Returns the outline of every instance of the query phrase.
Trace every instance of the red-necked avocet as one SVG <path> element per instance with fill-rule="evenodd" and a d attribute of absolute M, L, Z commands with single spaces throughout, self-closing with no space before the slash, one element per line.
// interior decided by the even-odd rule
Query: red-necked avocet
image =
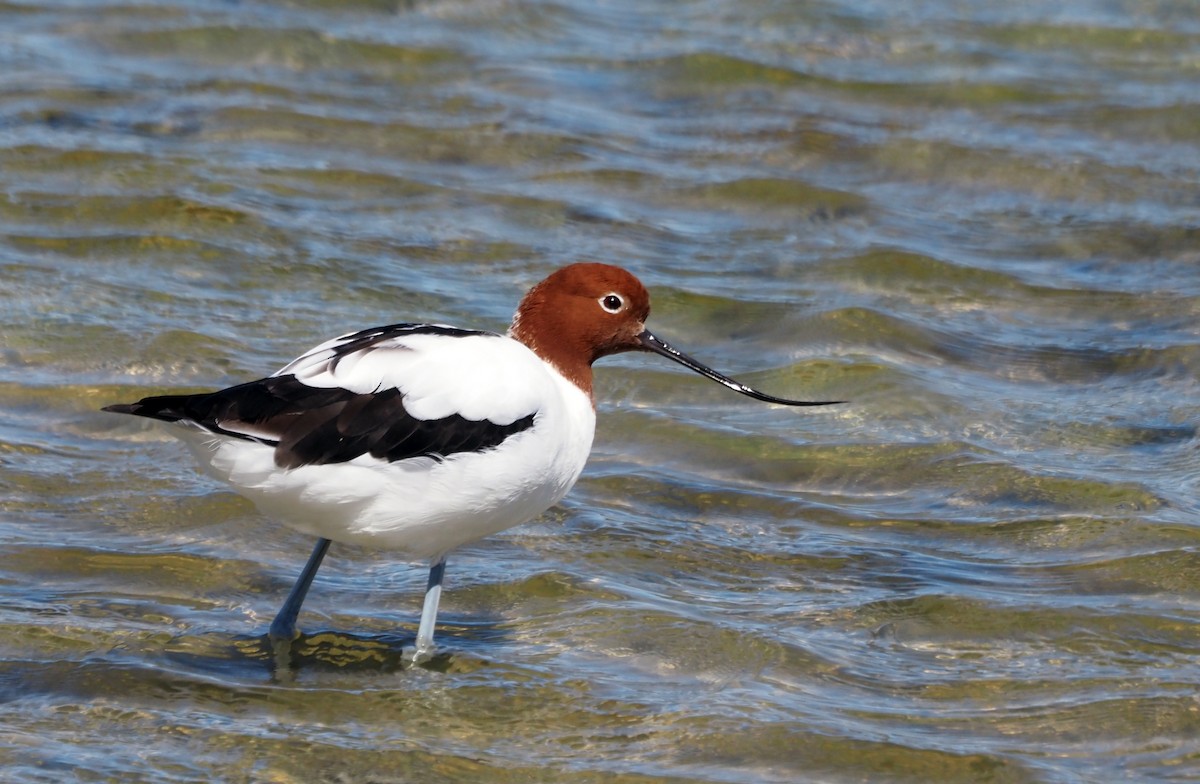
<path fill-rule="evenodd" d="M 597 263 L 578 263 L 560 269 L 532 288 L 521 302 L 506 335 L 441 325 L 403 323 L 362 330 L 322 343 L 268 377 L 211 393 L 156 396 L 103 409 L 170 422 L 206 470 L 255 503 L 264 513 L 318 539 L 312 554 L 269 630 L 276 646 L 292 642 L 301 605 L 331 541 L 345 542 L 394 551 L 432 565 L 416 640 L 405 656 L 420 662 L 430 657 L 447 553 L 463 545 L 530 520 L 563 499 L 580 475 L 592 446 L 595 420 L 591 363 L 605 356 L 631 351 L 655 352 L 737 392 L 770 403 L 792 406 L 825 405 L 836 401 L 806 402 L 766 395 L 713 370 L 654 336 L 644 325 L 650 311 L 649 293 L 638 279 L 624 269 Z"/>

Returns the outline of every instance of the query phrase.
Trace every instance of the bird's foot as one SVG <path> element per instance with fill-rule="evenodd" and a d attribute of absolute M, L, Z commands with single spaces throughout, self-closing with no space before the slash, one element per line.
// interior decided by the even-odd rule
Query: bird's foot
<path fill-rule="evenodd" d="M 273 648 L 288 647 L 300 636 L 293 622 L 282 621 L 277 617 L 269 627 L 268 638 Z"/>
<path fill-rule="evenodd" d="M 273 665 L 274 677 L 281 682 L 287 682 L 294 679 L 293 644 L 299 637 L 299 633 L 295 630 L 294 626 L 288 627 L 281 625 L 272 624 L 267 636 L 267 640 Z"/>
<path fill-rule="evenodd" d="M 436 646 L 431 643 L 423 645 L 417 644 L 404 647 L 402 651 L 402 662 L 407 666 L 417 666 L 429 661 L 434 657 L 436 650 Z"/>

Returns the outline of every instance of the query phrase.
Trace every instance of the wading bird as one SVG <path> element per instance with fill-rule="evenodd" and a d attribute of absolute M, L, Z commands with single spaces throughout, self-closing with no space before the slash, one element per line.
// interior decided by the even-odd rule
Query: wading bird
<path fill-rule="evenodd" d="M 267 515 L 318 538 L 316 547 L 269 630 L 275 646 L 292 643 L 301 605 L 332 540 L 391 550 L 432 565 L 415 645 L 405 656 L 419 662 L 432 656 L 434 629 L 448 551 L 534 518 L 561 500 L 579 478 L 592 444 L 595 422 L 591 364 L 602 357 L 629 351 L 655 352 L 735 391 L 766 402 L 792 406 L 826 405 L 836 401 L 809 402 L 783 399 L 754 390 L 690 358 L 646 330 L 650 296 L 637 277 L 615 266 L 582 262 L 559 269 L 530 290 L 521 302 L 506 335 L 434 324 L 401 323 L 354 332 L 316 346 L 269 377 L 209 393 L 147 397 L 135 403 L 108 406 L 103 410 L 169 421 L 206 470 L 255 503 Z"/>

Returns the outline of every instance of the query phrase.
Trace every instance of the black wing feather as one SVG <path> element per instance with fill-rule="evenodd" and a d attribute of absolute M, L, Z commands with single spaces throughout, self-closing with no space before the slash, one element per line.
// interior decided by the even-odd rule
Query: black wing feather
<path fill-rule="evenodd" d="M 423 456 L 439 460 L 456 453 L 480 451 L 498 446 L 509 437 L 533 426 L 535 413 L 503 426 L 486 420 L 469 420 L 455 414 L 438 420 L 416 420 L 404 409 L 402 392 L 393 388 L 363 395 L 339 388 L 311 387 L 289 375 L 271 377 L 210 393 L 148 397 L 136 403 L 108 406 L 103 410 L 147 417 L 169 422 L 190 421 L 217 433 L 275 446 L 275 463 L 284 468 L 346 462 L 365 454 L 391 462 Z"/>

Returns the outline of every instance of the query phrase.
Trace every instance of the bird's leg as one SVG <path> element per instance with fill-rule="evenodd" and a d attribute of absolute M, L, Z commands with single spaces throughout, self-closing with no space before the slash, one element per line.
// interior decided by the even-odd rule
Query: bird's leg
<path fill-rule="evenodd" d="M 410 652 L 406 651 L 406 658 L 410 658 L 413 664 L 418 664 L 431 658 L 435 647 L 433 640 L 435 626 L 445 569 L 445 558 L 441 557 L 432 566 L 430 570 L 425 598 L 414 649 Z"/>
<path fill-rule="evenodd" d="M 292 588 L 284 604 L 272 622 L 269 631 L 269 638 L 274 645 L 289 645 L 297 637 L 296 622 L 299 611 L 314 578 L 330 545 L 330 539 L 319 538 L 302 572 Z"/>

